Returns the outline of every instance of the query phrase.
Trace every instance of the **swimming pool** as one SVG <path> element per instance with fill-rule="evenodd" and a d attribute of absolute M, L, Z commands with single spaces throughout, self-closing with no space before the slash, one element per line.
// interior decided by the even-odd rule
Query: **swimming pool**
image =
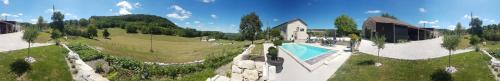
<path fill-rule="evenodd" d="M 292 54 L 300 59 L 300 60 L 305 61 L 316 57 L 324 54 L 328 54 L 335 53 L 336 51 L 323 48 L 307 45 L 295 43 L 286 43 L 281 46 L 281 47 L 288 51 Z"/>

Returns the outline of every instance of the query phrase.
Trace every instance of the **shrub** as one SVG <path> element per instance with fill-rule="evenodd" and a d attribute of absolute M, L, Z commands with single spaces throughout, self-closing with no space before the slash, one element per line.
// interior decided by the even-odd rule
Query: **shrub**
<path fill-rule="evenodd" d="M 274 43 L 273 44 L 276 46 L 281 46 L 283 42 L 282 40 L 276 40 L 272 42 Z"/>
<path fill-rule="evenodd" d="M 103 64 L 100 62 L 97 63 L 95 68 L 97 73 L 103 73 L 104 71 Z"/>
<path fill-rule="evenodd" d="M 110 34 L 108 31 L 107 27 L 105 30 L 104 28 L 103 34 L 104 38 L 109 38 Z"/>
<path fill-rule="evenodd" d="M 271 59 L 276 60 L 278 57 L 278 50 L 274 47 L 269 47 L 268 50 L 268 55 L 272 56 L 271 57 Z"/>
<path fill-rule="evenodd" d="M 133 26 L 128 26 L 126 27 L 127 33 L 137 33 L 137 27 Z"/>
<path fill-rule="evenodd" d="M 87 28 L 87 34 L 88 34 L 90 39 L 92 39 L 94 37 L 98 37 L 97 32 L 98 32 L 96 27 L 95 26 L 91 26 Z"/>

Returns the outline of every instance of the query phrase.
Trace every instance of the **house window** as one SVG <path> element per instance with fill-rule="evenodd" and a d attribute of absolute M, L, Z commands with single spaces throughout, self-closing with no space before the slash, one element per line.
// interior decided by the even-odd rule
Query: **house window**
<path fill-rule="evenodd" d="M 305 30 L 302 28 L 299 30 L 302 32 Z"/>

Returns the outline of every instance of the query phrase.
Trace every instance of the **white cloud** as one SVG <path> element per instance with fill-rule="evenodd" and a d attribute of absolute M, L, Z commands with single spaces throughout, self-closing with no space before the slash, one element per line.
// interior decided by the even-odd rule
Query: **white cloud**
<path fill-rule="evenodd" d="M 215 24 L 213 22 L 209 22 L 208 24 Z"/>
<path fill-rule="evenodd" d="M 30 19 L 30 23 L 35 24 L 37 23 L 38 19 Z"/>
<path fill-rule="evenodd" d="M 190 11 L 186 10 L 181 7 L 177 5 L 172 5 L 170 8 L 175 10 L 169 14 L 165 15 L 168 17 L 180 20 L 182 21 L 186 19 L 190 18 L 192 13 Z"/>
<path fill-rule="evenodd" d="M 109 9 L 110 12 L 114 11 L 112 10 L 114 9 Z"/>
<path fill-rule="evenodd" d="M 138 8 L 142 6 L 142 4 L 141 4 L 138 2 L 134 4 L 134 7 Z"/>
<path fill-rule="evenodd" d="M 229 25 L 232 27 L 236 27 L 236 25 L 234 24 Z"/>
<path fill-rule="evenodd" d="M 23 13 L 13 14 L 5 13 L 1 13 L 0 16 L 5 17 L 3 16 L 11 17 L 15 17 L 15 18 L 19 17 L 23 15 Z"/>
<path fill-rule="evenodd" d="M 456 26 L 454 25 L 450 25 L 446 27 L 448 28 L 446 29 L 453 30 L 454 30 Z"/>
<path fill-rule="evenodd" d="M 214 19 L 217 19 L 217 15 L 213 14 L 209 15 Z"/>
<path fill-rule="evenodd" d="M 9 5 L 9 0 L 2 0 L 3 4 L 5 5 Z"/>
<path fill-rule="evenodd" d="M 470 19 L 472 17 L 468 14 L 465 14 L 463 17 L 463 18 Z M 473 18 L 479 18 L 479 16 L 473 16 Z"/>
<path fill-rule="evenodd" d="M 423 23 L 428 24 L 435 24 L 439 22 L 439 20 L 429 21 L 423 20 L 421 20 L 417 23 L 421 24 L 425 24 Z"/>
<path fill-rule="evenodd" d="M 54 10 L 50 8 L 46 10 L 45 9 L 45 13 L 49 13 L 58 12 L 62 12 L 62 10 L 57 10 L 59 9 Z"/>
<path fill-rule="evenodd" d="M 433 28 L 439 28 L 441 26 L 433 25 L 435 26 L 430 26 Z"/>
<path fill-rule="evenodd" d="M 116 6 L 120 7 L 120 9 L 118 13 L 118 14 L 122 15 L 133 14 L 129 11 L 133 9 L 132 5 L 130 3 L 126 1 L 122 1 L 116 4 Z"/>
<path fill-rule="evenodd" d="M 185 22 L 186 25 L 189 25 L 191 23 L 189 22 Z"/>
<path fill-rule="evenodd" d="M 426 11 L 426 9 L 424 8 L 419 8 L 419 10 L 421 13 L 425 13 Z"/>
<path fill-rule="evenodd" d="M 368 11 L 364 12 L 370 14 L 381 13 L 381 10 L 370 10 Z"/>
<path fill-rule="evenodd" d="M 215 0 L 202 0 L 203 3 L 210 3 L 215 2 Z"/>
<path fill-rule="evenodd" d="M 201 22 L 199 21 L 194 21 L 195 24 L 199 24 Z"/>

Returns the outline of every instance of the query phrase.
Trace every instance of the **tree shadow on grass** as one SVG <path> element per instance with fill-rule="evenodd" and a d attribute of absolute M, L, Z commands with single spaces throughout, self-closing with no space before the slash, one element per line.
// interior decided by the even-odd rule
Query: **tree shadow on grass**
<path fill-rule="evenodd" d="M 431 76 L 432 81 L 453 81 L 452 78 L 451 74 L 447 72 L 443 69 L 439 69 L 435 71 Z"/>
<path fill-rule="evenodd" d="M 20 76 L 29 70 L 31 70 L 31 67 L 29 63 L 21 59 L 19 59 L 14 62 L 10 64 L 11 73 L 12 72 L 14 72 L 18 77 Z"/>
<path fill-rule="evenodd" d="M 371 60 L 365 60 L 357 63 L 357 65 L 374 65 L 375 63 L 375 61 L 370 59 Z"/>

